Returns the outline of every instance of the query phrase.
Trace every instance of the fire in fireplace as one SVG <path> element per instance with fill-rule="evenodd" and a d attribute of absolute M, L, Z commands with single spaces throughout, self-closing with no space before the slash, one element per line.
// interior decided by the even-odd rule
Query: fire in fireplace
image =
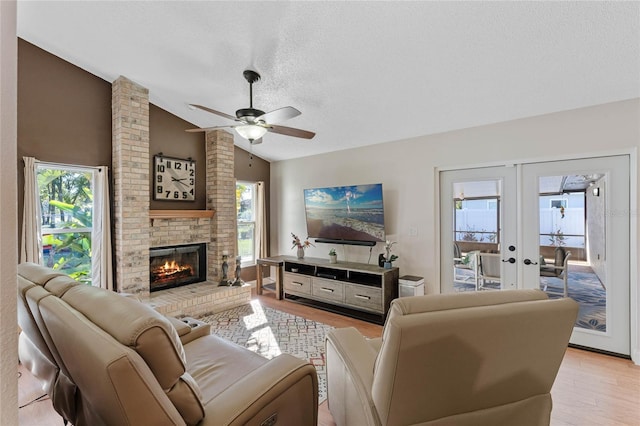
<path fill-rule="evenodd" d="M 186 285 L 206 280 L 206 244 L 200 244 L 150 248 L 150 292 Z"/>

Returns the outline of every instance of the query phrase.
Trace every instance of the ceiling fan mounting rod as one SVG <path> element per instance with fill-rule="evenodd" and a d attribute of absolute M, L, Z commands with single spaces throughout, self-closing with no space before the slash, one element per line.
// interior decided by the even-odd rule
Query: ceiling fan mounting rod
<path fill-rule="evenodd" d="M 260 74 L 255 71 L 251 70 L 244 70 L 243 75 L 250 85 L 250 104 L 249 108 L 251 109 L 253 108 L 252 99 L 252 87 L 253 83 L 257 81 L 261 78 Z"/>

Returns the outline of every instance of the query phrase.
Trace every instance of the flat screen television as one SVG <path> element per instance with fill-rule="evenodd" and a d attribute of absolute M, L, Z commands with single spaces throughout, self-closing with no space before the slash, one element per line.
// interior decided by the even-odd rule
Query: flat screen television
<path fill-rule="evenodd" d="M 363 245 L 373 245 L 377 242 L 385 241 L 384 210 L 382 184 L 370 184 L 346 186 L 304 189 L 304 196 L 307 232 L 309 237 L 315 238 L 317 242 L 324 242 Z"/>

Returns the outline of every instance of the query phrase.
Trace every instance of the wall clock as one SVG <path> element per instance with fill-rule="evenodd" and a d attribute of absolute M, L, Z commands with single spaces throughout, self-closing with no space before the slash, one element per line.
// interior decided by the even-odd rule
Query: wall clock
<path fill-rule="evenodd" d="M 195 201 L 195 188 L 196 176 L 195 161 L 188 159 L 181 159 L 156 155 L 154 158 L 154 200 L 187 201 Z"/>

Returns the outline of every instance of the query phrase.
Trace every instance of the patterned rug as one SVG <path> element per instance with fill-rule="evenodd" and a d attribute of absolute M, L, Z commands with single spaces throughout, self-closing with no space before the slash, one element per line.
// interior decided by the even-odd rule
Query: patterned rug
<path fill-rule="evenodd" d="M 319 404 L 326 399 L 325 337 L 326 333 L 333 327 L 267 307 L 262 306 L 258 300 L 253 300 L 248 304 L 218 313 L 198 318 L 212 325 L 212 333 L 242 346 L 270 360 L 283 352 L 309 361 L 315 367 L 318 375 L 319 395 Z"/>

